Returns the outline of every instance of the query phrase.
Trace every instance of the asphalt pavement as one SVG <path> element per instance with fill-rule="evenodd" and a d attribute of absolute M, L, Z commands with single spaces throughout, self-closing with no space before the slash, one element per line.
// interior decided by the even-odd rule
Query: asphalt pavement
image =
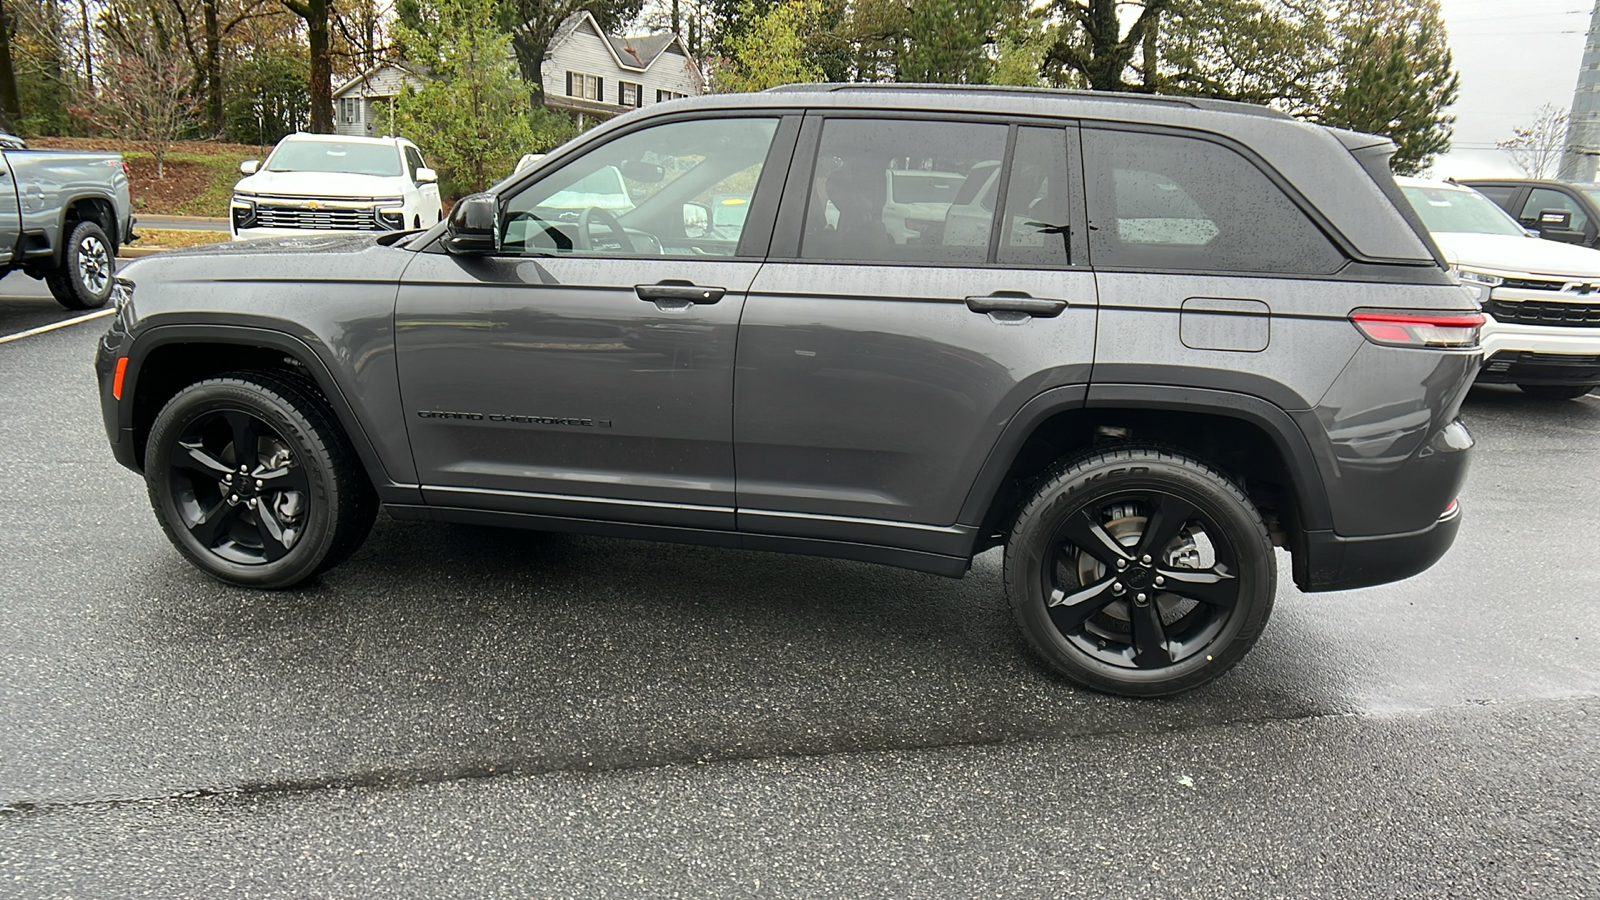
<path fill-rule="evenodd" d="M 1335 595 L 1298 595 L 1283 555 L 1276 612 L 1255 652 L 1221 681 L 1177 698 L 1133 703 L 1076 690 L 1034 662 L 1009 619 L 994 552 L 961 581 L 841 561 L 379 519 L 370 540 L 348 563 L 301 590 L 265 594 L 219 585 L 182 562 L 155 524 L 139 476 L 117 467 L 106 448 L 88 360 L 102 323 L 88 322 L 0 344 L 0 874 L 3 896 L 1190 897 L 1600 897 L 1600 560 L 1596 553 L 1600 397 L 1541 404 L 1508 389 L 1475 389 L 1463 414 L 1478 441 L 1456 547 L 1428 573 L 1395 585 Z M 0 298 L 0 334 L 16 319 Z"/>

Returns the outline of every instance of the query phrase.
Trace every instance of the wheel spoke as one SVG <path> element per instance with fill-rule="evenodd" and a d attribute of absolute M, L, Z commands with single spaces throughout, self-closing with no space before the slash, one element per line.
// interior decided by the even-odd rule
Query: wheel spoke
<path fill-rule="evenodd" d="M 1141 606 L 1130 604 L 1130 621 L 1135 664 L 1141 668 L 1158 668 L 1171 665 L 1172 658 L 1157 602 L 1151 602 Z"/>
<path fill-rule="evenodd" d="M 1138 545 L 1132 555 L 1141 557 L 1147 555 L 1157 560 L 1162 559 L 1165 550 L 1188 521 L 1194 517 L 1196 510 L 1189 502 L 1170 495 L 1157 495 L 1151 499 L 1145 526 Z"/>
<path fill-rule="evenodd" d="M 1118 560 L 1130 560 L 1129 553 L 1092 517 L 1087 509 L 1076 512 L 1069 516 L 1063 526 L 1065 539 L 1107 566 L 1114 566 Z"/>
<path fill-rule="evenodd" d="M 234 450 L 235 466 L 246 465 L 253 469 L 257 467 L 259 439 L 262 433 L 261 424 L 252 416 L 243 412 L 229 411 L 222 414 L 231 429 Z"/>
<path fill-rule="evenodd" d="M 263 554 L 267 562 L 273 562 L 283 557 L 290 549 L 296 536 L 292 530 L 286 530 L 278 521 L 269 503 L 261 502 L 256 505 L 256 514 L 262 542 Z"/>
<path fill-rule="evenodd" d="M 1046 602 L 1048 612 L 1059 629 L 1074 630 L 1117 598 L 1110 588 L 1116 577 L 1109 574 L 1099 581 L 1070 591 L 1057 588 L 1052 590 Z"/>
<path fill-rule="evenodd" d="M 1239 588 L 1238 579 L 1220 564 L 1210 569 L 1157 569 L 1158 574 L 1166 580 L 1162 590 L 1215 607 L 1231 609 L 1237 602 Z"/>
<path fill-rule="evenodd" d="M 173 464 L 179 467 L 217 478 L 232 472 L 233 468 L 205 448 L 202 441 L 198 438 L 190 440 L 183 440 L 178 443 L 183 452 L 174 455 Z"/>
<path fill-rule="evenodd" d="M 199 521 L 189 526 L 189 531 L 202 546 L 208 549 L 214 549 L 222 538 L 226 535 L 233 522 L 238 518 L 241 508 L 230 504 L 224 500 L 219 500 L 217 504 L 205 512 Z"/>
<path fill-rule="evenodd" d="M 274 469 L 260 469 L 253 473 L 252 477 L 262 482 L 262 491 L 297 491 L 303 494 L 309 494 L 309 483 L 305 473 L 300 465 L 290 464 Z"/>

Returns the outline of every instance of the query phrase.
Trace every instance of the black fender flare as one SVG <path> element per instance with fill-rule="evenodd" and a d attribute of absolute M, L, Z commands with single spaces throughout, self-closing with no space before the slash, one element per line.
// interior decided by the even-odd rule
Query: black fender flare
<path fill-rule="evenodd" d="M 1275 445 L 1292 480 L 1302 529 L 1309 530 L 1332 530 L 1332 514 L 1317 457 L 1309 441 L 1289 413 L 1269 401 L 1250 395 L 1214 389 L 1140 384 L 1097 384 L 1060 387 L 1043 392 L 1022 406 L 1007 425 L 988 456 L 962 508 L 958 523 L 980 526 L 990 504 L 998 492 L 1016 454 L 1041 423 L 1059 413 L 1078 409 L 1121 408 L 1206 413 L 1240 420 L 1261 429 Z"/>
<path fill-rule="evenodd" d="M 118 403 L 118 429 L 125 436 L 132 435 L 134 408 L 145 361 L 154 350 L 173 344 L 192 343 L 227 344 L 269 349 L 283 353 L 301 364 L 321 392 L 359 457 L 374 486 L 385 501 L 418 502 L 416 487 L 401 486 L 388 474 L 371 440 L 324 360 L 308 343 L 290 334 L 260 327 L 222 324 L 188 325 L 157 325 L 138 335 L 130 348 L 124 391 L 130 402 Z M 403 496 L 390 497 L 396 487 L 404 492 Z"/>
<path fill-rule="evenodd" d="M 114 196 L 95 192 L 82 192 L 63 199 L 60 203 L 57 219 L 57 232 L 61 237 L 52 251 L 53 264 L 58 268 L 64 265 L 68 234 L 67 224 L 69 211 L 74 204 L 90 200 L 101 201 L 110 207 L 110 228 L 107 235 L 113 243 L 113 253 L 123 244 L 122 223 L 118 221 L 118 212 Z"/>

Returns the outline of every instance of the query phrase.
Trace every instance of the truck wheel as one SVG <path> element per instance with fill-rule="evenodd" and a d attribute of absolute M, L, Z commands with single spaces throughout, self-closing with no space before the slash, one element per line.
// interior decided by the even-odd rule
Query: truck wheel
<path fill-rule="evenodd" d="M 114 264 L 111 243 L 99 225 L 92 221 L 82 220 L 73 224 L 67 236 L 62 268 L 46 275 L 45 280 L 52 294 L 64 308 L 76 310 L 99 308 L 105 304 L 111 295 Z"/>
<path fill-rule="evenodd" d="M 1593 388 L 1589 386 L 1522 384 L 1516 386 L 1527 395 L 1538 399 L 1556 401 L 1575 399 L 1589 394 Z"/>
<path fill-rule="evenodd" d="M 1276 564 L 1270 539 L 1259 513 L 1237 485 L 1207 464 L 1168 449 L 1133 445 L 1070 459 L 1049 474 L 1024 507 L 1006 543 L 1004 569 L 1008 598 L 1024 636 L 1044 660 L 1065 677 L 1097 691 L 1128 696 L 1164 696 L 1193 688 L 1222 675 L 1250 650 L 1268 620 L 1276 589 Z"/>
<path fill-rule="evenodd" d="M 247 373 L 204 380 L 181 390 L 156 417 L 146 449 L 146 482 L 155 514 L 175 547 L 200 569 L 227 583 L 273 589 L 294 586 L 337 564 L 355 550 L 369 533 L 377 508 L 376 498 L 343 434 L 321 402 L 293 382 L 263 373 Z"/>

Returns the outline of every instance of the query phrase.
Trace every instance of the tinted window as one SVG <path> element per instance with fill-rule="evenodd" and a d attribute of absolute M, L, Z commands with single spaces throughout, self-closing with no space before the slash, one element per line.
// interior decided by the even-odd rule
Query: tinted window
<path fill-rule="evenodd" d="M 997 261 L 1001 263 L 1037 265 L 1064 265 L 1071 264 L 1067 164 L 1065 133 L 1061 129 L 1020 128 L 1007 185 L 1007 194 Z"/>
<path fill-rule="evenodd" d="M 1476 233 L 1518 236 L 1523 235 L 1523 230 L 1508 214 L 1479 193 L 1468 188 L 1404 186 L 1401 190 L 1431 233 Z"/>
<path fill-rule="evenodd" d="M 1504 209 L 1510 210 L 1513 197 L 1518 189 L 1514 186 L 1485 186 L 1471 185 L 1477 190 Z"/>
<path fill-rule="evenodd" d="M 413 147 L 405 147 L 404 149 L 410 176 L 415 181 L 417 170 L 424 167 L 422 159 L 418 150 Z"/>
<path fill-rule="evenodd" d="M 1543 210 L 1559 210 L 1571 212 L 1571 231 L 1584 231 L 1589 218 L 1577 201 L 1563 192 L 1545 188 L 1534 188 L 1524 205 L 1521 218 L 1532 227 L 1536 227 L 1539 215 Z"/>
<path fill-rule="evenodd" d="M 1001 125 L 927 121 L 834 119 L 825 123 L 812 183 L 800 256 L 807 258 L 895 262 L 918 261 L 955 264 L 981 263 L 987 261 L 993 215 L 980 201 L 982 191 L 968 191 L 968 179 L 994 180 L 1005 149 L 1008 127 Z"/>
<path fill-rule="evenodd" d="M 777 125 L 777 119 L 717 119 L 656 125 L 619 137 L 550 172 L 507 200 L 502 237 L 502 252 L 535 254 L 564 253 L 685 256 L 733 256 L 745 224 L 744 212 L 751 200 Z"/>
<path fill-rule="evenodd" d="M 1091 252 L 1095 266 L 1272 273 L 1327 274 L 1343 266 L 1345 258 L 1299 208 L 1254 164 L 1230 148 L 1203 139 L 1088 128 L 1083 133 L 1089 198 Z"/>

